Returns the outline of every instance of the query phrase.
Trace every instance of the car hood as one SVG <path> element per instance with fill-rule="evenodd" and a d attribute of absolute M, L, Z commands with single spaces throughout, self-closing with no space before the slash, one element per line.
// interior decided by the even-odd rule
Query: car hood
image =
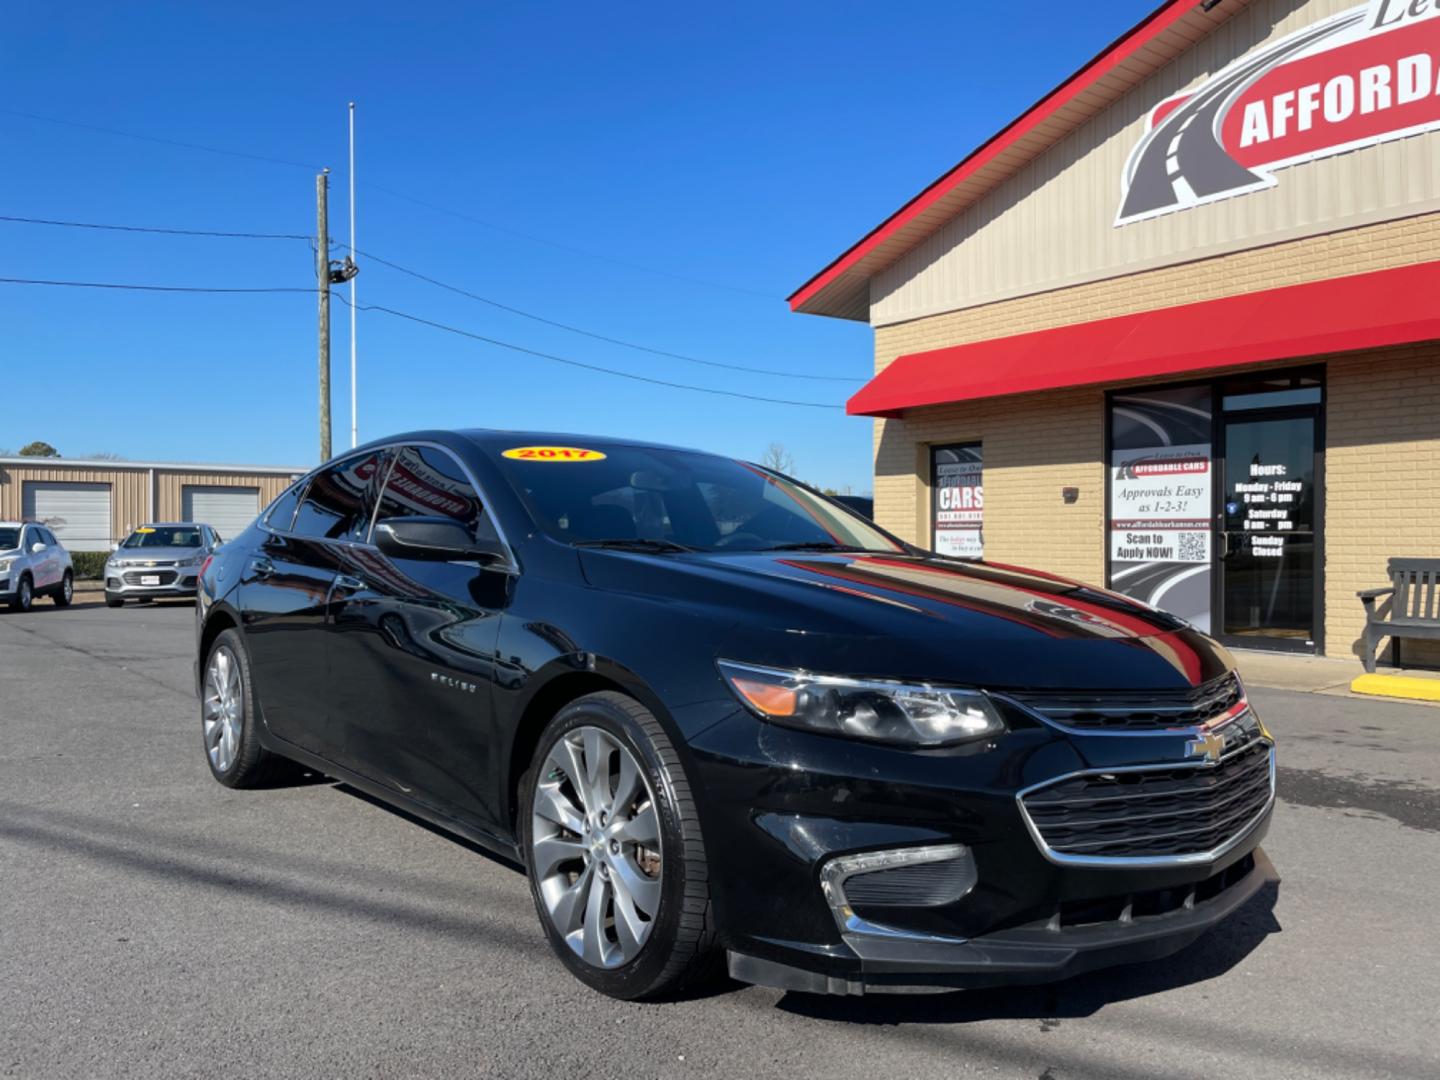
<path fill-rule="evenodd" d="M 1226 651 L 1184 621 L 1111 592 L 1054 575 L 996 563 L 969 563 L 916 554 L 727 553 L 658 555 L 588 550 L 581 552 L 582 569 L 591 585 L 649 595 L 666 604 L 685 603 L 730 623 L 720 650 L 730 659 L 834 673 L 954 681 L 997 688 L 1053 688 L 1164 689 L 1198 685 L 1233 667 Z"/>
<path fill-rule="evenodd" d="M 6 549 L 0 548 L 0 558 L 17 556 L 23 553 L 19 547 Z"/>

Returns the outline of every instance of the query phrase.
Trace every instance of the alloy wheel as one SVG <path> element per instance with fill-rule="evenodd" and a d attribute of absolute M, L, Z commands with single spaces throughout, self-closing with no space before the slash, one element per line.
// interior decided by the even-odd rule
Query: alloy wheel
<path fill-rule="evenodd" d="M 243 722 L 243 687 L 238 662 L 230 647 L 222 645 L 214 651 L 208 663 L 205 676 L 202 717 L 206 748 L 213 768 L 222 774 L 231 768 L 238 754 Z"/>
<path fill-rule="evenodd" d="M 537 772 L 532 808 L 531 855 L 538 888 L 552 925 L 576 955 L 597 968 L 617 968 L 633 960 L 641 951 L 652 930 L 660 908 L 662 851 L 657 805 L 643 769 L 629 749 L 600 727 L 584 726 L 567 731 L 550 750 Z"/>
<path fill-rule="evenodd" d="M 19 584 L 19 607 L 27 612 L 32 605 L 33 599 L 33 591 L 31 582 L 28 577 L 23 577 Z"/>
<path fill-rule="evenodd" d="M 73 598 L 73 579 L 67 574 L 62 581 L 62 595 L 63 599 L 66 604 L 70 603 Z"/>

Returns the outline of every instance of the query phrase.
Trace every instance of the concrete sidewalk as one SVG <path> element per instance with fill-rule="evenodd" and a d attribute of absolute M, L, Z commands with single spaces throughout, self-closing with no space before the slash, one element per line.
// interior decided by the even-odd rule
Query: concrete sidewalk
<path fill-rule="evenodd" d="M 1239 649 L 1231 649 L 1246 685 L 1373 700 L 1374 695 L 1354 693 L 1351 689 L 1352 681 L 1366 673 L 1360 661 Z M 1424 669 L 1382 668 L 1381 675 L 1411 677 L 1429 682 L 1440 680 L 1440 673 Z M 1406 697 L 1406 702 L 1440 707 L 1440 703 Z"/>

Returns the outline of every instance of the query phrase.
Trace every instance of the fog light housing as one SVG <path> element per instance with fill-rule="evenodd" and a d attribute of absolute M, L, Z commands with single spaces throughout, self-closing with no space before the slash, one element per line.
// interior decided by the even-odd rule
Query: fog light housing
<path fill-rule="evenodd" d="M 842 933 L 935 940 L 937 936 L 887 927 L 856 914 L 855 907 L 870 908 L 938 907 L 957 902 L 978 883 L 978 874 L 972 852 L 963 844 L 946 844 L 840 856 L 827 861 L 821 871 L 821 888 Z"/>

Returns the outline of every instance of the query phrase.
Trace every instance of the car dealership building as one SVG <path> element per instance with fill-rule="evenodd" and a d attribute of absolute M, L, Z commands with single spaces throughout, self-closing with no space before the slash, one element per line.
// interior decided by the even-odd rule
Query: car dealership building
<path fill-rule="evenodd" d="M 1102 584 L 1183 616 L 1232 644 L 1354 657 L 1365 619 L 1355 591 L 1385 585 L 1388 556 L 1440 556 L 1440 3 L 1425 0 L 1183 0 L 1167 3 L 812 278 L 790 300 L 795 311 L 868 322 L 875 328 L 876 376 L 849 401 L 850 414 L 874 417 L 876 519 L 901 536 L 949 554 L 1023 564 Z M 1405 663 L 1440 661 L 1431 643 L 1405 642 Z"/>
<path fill-rule="evenodd" d="M 0 520 L 33 520 L 45 524 L 69 551 L 108 551 L 112 544 L 124 539 L 136 526 L 148 521 L 192 521 L 209 523 L 227 541 L 239 532 L 304 469 L 288 467 L 166 463 L 27 457 L 0 458 Z"/>

